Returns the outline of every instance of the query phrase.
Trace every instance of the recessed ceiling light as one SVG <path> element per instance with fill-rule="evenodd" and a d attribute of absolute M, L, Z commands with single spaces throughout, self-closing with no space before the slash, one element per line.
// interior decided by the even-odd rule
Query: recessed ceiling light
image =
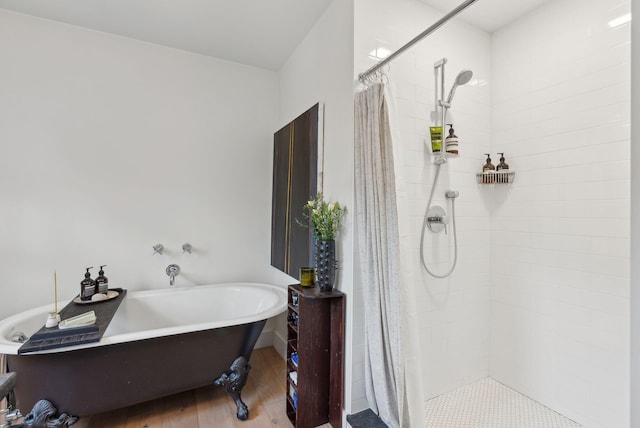
<path fill-rule="evenodd" d="M 632 18 L 631 13 L 626 13 L 628 14 L 623 15 L 608 22 L 608 25 L 612 28 L 614 28 L 624 24 L 630 22 Z"/>
<path fill-rule="evenodd" d="M 383 47 L 378 47 L 369 53 L 369 57 L 373 59 L 380 60 L 386 58 L 391 52 L 391 51 Z"/>

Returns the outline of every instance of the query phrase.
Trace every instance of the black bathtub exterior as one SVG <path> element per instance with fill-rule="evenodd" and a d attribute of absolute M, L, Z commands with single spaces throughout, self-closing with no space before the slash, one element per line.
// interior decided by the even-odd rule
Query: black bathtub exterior
<path fill-rule="evenodd" d="M 27 411 L 40 399 L 48 399 L 62 412 L 81 417 L 112 410 L 212 384 L 223 373 L 227 372 L 236 358 L 243 355 L 247 361 L 267 320 L 226 327 L 77 350 L 45 354 L 7 355 L 8 370 L 17 373 L 15 391 L 17 408 Z"/>

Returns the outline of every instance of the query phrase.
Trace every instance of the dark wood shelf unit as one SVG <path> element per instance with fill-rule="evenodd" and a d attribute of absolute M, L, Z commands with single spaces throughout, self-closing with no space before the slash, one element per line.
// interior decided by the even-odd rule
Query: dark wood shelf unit
<path fill-rule="evenodd" d="M 329 422 L 333 428 L 342 428 L 344 308 L 345 294 L 337 290 L 322 292 L 318 287 L 302 287 L 298 283 L 288 287 L 288 320 L 287 363 L 287 416 L 295 428 L 312 428 Z M 297 371 L 297 383 L 294 383 L 289 374 L 293 371 Z M 297 367 L 290 356 L 296 351 L 298 356 Z M 295 406 L 292 391 L 296 394 Z M 291 321 L 297 318 L 297 326 Z"/>

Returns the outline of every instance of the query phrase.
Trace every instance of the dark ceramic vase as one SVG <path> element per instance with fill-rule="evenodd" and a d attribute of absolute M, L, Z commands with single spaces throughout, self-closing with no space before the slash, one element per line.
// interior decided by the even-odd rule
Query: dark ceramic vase
<path fill-rule="evenodd" d="M 321 290 L 324 291 L 330 291 L 333 289 L 335 280 L 336 260 L 335 255 L 335 240 L 316 240 L 316 253 L 315 251 L 317 281 Z"/>

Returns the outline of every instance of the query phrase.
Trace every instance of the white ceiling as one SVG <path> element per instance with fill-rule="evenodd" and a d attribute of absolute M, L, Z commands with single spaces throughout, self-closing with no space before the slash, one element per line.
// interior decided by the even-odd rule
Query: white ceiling
<path fill-rule="evenodd" d="M 493 32 L 536 8 L 551 0 L 478 0 L 458 15 L 459 18 L 488 32 Z M 449 12 L 463 2 L 460 0 L 421 0 L 422 2 L 431 6 L 445 13 Z"/>
<path fill-rule="evenodd" d="M 241 63 L 274 70 L 279 69 L 329 5 L 332 0 L 0 0 L 0 7 L 14 11 L 185 50 Z"/>
<path fill-rule="evenodd" d="M 328 6 L 332 0 L 0 0 L 0 8 L 137 39 L 277 71 L 284 63 Z M 479 0 L 461 14 L 460 18 L 487 31 L 492 32 L 549 0 Z M 420 0 L 446 13 L 462 2 L 462 0 Z M 425 22 L 425 29 L 433 23 Z"/>

